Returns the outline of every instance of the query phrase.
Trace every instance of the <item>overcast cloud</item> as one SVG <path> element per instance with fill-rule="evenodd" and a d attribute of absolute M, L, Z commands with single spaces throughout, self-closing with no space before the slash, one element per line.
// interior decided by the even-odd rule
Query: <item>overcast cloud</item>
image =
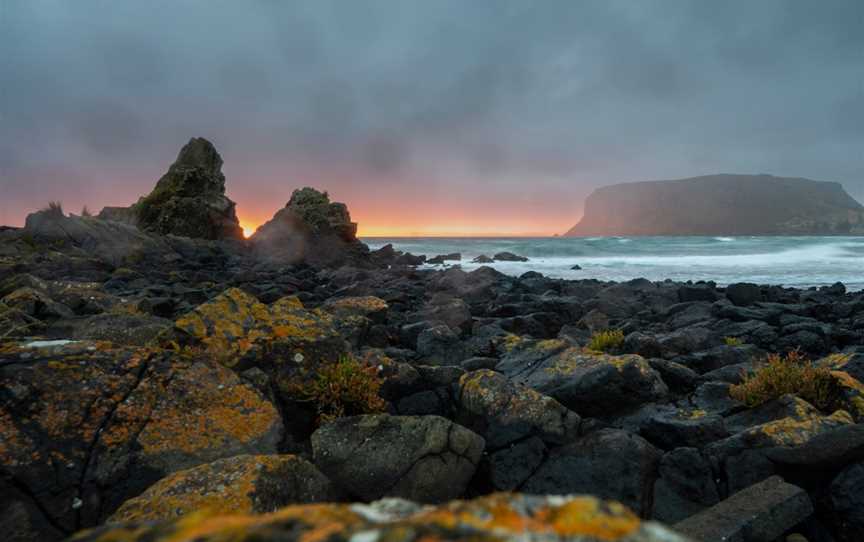
<path fill-rule="evenodd" d="M 0 0 L 0 223 L 20 224 L 27 211 L 53 198 L 76 205 L 127 204 L 149 189 L 191 135 L 211 138 L 225 158 L 230 194 L 241 205 L 278 207 L 298 185 L 319 184 L 368 215 L 387 212 L 373 201 L 375 193 L 406 198 L 417 194 L 443 208 L 475 202 L 502 209 L 501 223 L 517 208 L 556 223 L 563 232 L 579 218 L 583 198 L 593 187 L 616 182 L 683 177 L 719 172 L 764 173 L 841 181 L 856 198 L 864 199 L 864 7 L 862 0 L 656 1 L 365 0 L 359 1 L 74 1 Z"/>

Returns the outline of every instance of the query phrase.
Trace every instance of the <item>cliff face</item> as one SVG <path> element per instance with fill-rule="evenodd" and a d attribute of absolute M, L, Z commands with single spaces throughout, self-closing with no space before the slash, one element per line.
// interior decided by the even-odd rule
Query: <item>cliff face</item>
<path fill-rule="evenodd" d="M 839 183 L 815 181 L 801 178 L 784 178 L 767 175 L 734 175 L 722 174 L 677 180 L 626 183 L 599 188 L 586 198 L 583 219 L 564 235 L 569 236 L 624 235 L 780 235 L 843 234 L 864 232 L 864 208 L 846 192 Z"/>

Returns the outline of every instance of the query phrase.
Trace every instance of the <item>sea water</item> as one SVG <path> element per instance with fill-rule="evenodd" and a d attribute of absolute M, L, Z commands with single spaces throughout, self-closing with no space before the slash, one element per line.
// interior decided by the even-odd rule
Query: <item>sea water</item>
<path fill-rule="evenodd" d="M 469 262 L 481 254 L 489 256 L 505 251 L 528 257 L 529 262 L 498 262 L 489 265 L 506 274 L 519 275 L 528 271 L 538 271 L 549 277 L 573 279 L 595 279 L 619 281 L 641 278 L 657 281 L 669 279 L 677 281 L 715 281 L 719 286 L 740 281 L 798 287 L 822 286 L 842 282 L 851 290 L 864 290 L 864 237 L 778 237 L 756 236 L 718 237 L 595 237 L 573 238 L 368 238 L 363 240 L 374 250 L 391 242 L 396 249 L 427 257 L 456 252 L 463 254 L 460 264 L 466 271 L 480 266 Z M 574 265 L 580 266 L 582 270 L 571 270 Z"/>

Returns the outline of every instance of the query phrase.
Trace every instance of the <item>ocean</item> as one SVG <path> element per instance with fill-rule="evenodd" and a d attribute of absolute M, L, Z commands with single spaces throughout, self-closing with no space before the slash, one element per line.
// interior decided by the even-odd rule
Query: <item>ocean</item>
<path fill-rule="evenodd" d="M 622 281 L 638 278 L 660 281 L 667 279 L 678 281 L 712 280 L 721 285 L 743 281 L 803 288 L 843 282 L 849 290 L 864 290 L 864 237 L 777 237 L 755 236 L 727 237 L 711 237 L 481 238 L 365 238 L 365 242 L 374 250 L 391 242 L 396 249 L 430 257 L 455 252 L 462 253 L 461 268 L 470 270 L 480 266 L 469 262 L 481 253 L 492 257 L 497 252 L 507 251 L 530 258 L 527 263 L 497 262 L 490 265 L 505 274 L 518 275 L 528 271 L 538 271 L 549 277 L 576 279 L 594 278 L 603 280 Z M 582 270 L 570 270 L 575 265 L 581 266 Z"/>

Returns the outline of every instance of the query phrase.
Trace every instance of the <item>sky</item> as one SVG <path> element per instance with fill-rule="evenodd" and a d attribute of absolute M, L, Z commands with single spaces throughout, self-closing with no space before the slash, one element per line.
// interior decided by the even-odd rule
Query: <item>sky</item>
<path fill-rule="evenodd" d="M 149 191 L 190 136 L 208 137 L 223 155 L 228 195 L 237 202 L 241 224 L 250 229 L 270 218 L 299 186 L 327 189 L 335 200 L 346 202 L 363 235 L 545 235 L 564 232 L 581 218 L 583 199 L 596 187 L 613 183 L 725 173 L 767 173 L 841 182 L 854 197 L 864 201 L 864 6 L 862 0 L 543 0 L 399 0 L 221 1 L 217 0 L 77 1 L 0 0 L 0 224 L 22 225 L 26 214 L 52 200 L 62 200 L 67 211 L 130 204 Z"/>

